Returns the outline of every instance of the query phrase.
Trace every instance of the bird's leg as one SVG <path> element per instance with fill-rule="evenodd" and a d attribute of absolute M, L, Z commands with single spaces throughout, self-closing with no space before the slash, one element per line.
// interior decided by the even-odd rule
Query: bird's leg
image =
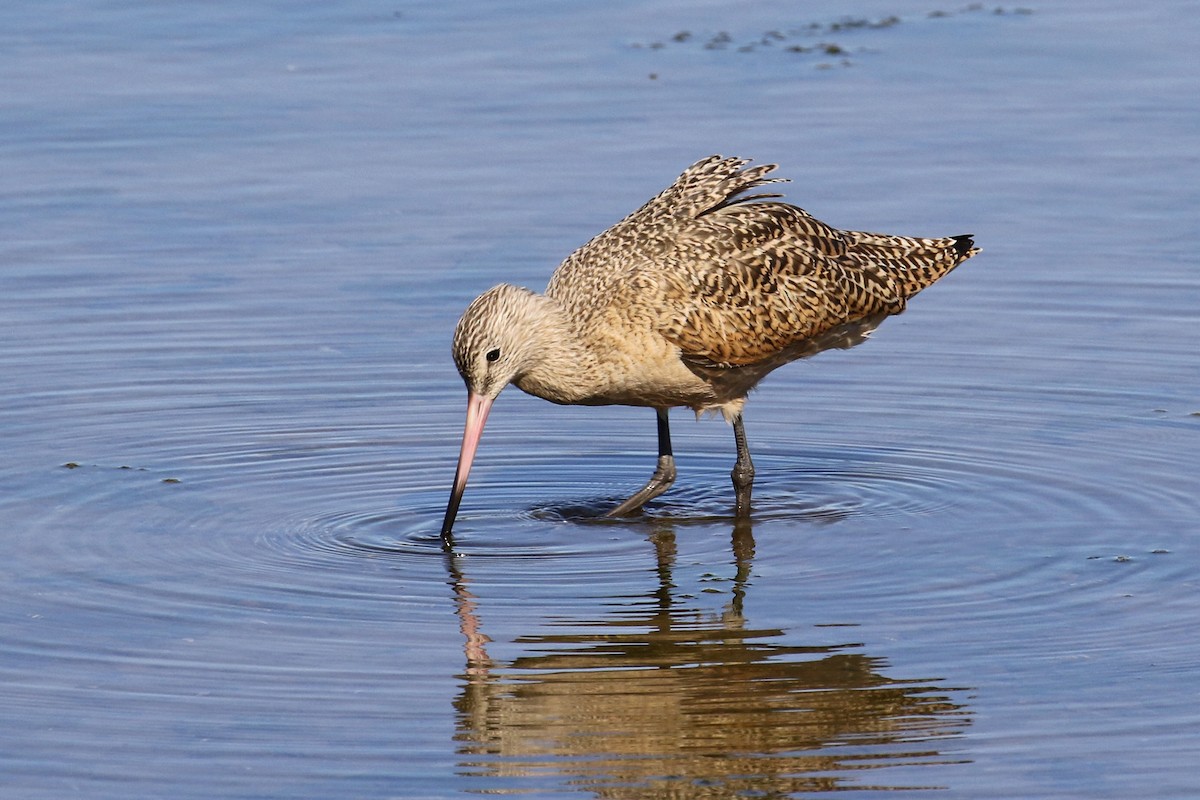
<path fill-rule="evenodd" d="M 670 438 L 668 411 L 665 407 L 657 410 L 658 458 L 656 469 L 646 485 L 625 501 L 604 516 L 612 517 L 628 515 L 642 508 L 645 503 L 666 491 L 672 486 L 676 477 L 676 470 Z"/>
<path fill-rule="evenodd" d="M 742 417 L 740 413 L 733 419 L 733 425 L 737 455 L 736 460 L 731 476 L 735 492 L 735 515 L 739 518 L 749 517 L 750 512 L 752 487 L 755 474 L 755 470 L 751 458 L 746 439 Z"/>

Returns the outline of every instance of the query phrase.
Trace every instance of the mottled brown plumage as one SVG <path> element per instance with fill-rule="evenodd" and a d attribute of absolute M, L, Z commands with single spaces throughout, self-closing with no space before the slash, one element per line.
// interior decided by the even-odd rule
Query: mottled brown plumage
<path fill-rule="evenodd" d="M 913 238 L 834 229 L 772 193 L 751 193 L 781 180 L 768 177 L 775 165 L 748 167 L 745 160 L 712 156 L 693 165 L 662 193 L 570 255 L 554 273 L 543 296 L 505 283 L 490 289 L 469 305 L 455 331 L 452 355 L 469 391 L 468 425 L 442 536 L 448 537 L 483 424 L 492 401 L 508 383 L 555 403 L 618 404 L 654 407 L 659 413 L 659 468 L 648 485 L 612 513 L 630 513 L 667 488 L 675 476 L 665 412 L 675 406 L 721 411 L 734 425 L 739 454 L 734 476 L 739 514 L 748 511 L 752 471 L 740 415 L 748 392 L 769 372 L 785 363 L 831 348 L 857 345 L 886 317 L 904 310 L 907 300 L 977 252 L 971 237 Z"/>

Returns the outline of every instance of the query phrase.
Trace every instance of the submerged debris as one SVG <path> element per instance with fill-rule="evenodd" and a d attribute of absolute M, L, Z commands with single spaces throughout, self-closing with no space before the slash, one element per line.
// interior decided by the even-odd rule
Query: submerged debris
<path fill-rule="evenodd" d="M 861 31 L 888 29 L 900 25 L 903 20 L 900 16 L 893 14 L 876 19 L 846 16 L 831 22 L 812 22 L 786 27 L 777 27 L 743 39 L 737 39 L 727 31 L 718 31 L 705 38 L 688 29 L 681 29 L 666 39 L 647 43 L 635 42 L 631 47 L 658 50 L 675 45 L 701 44 L 705 50 L 727 50 L 739 53 L 751 53 L 769 48 L 791 54 L 811 54 L 843 56 L 841 64 L 848 67 L 852 63 L 848 57 L 853 50 L 841 42 L 828 41 L 829 34 L 843 35 Z M 934 10 L 927 13 L 925 19 L 941 19 L 964 14 L 985 12 L 989 9 L 982 3 L 973 3 L 958 10 Z M 1026 7 L 1008 8 L 997 6 L 990 10 L 995 15 L 1032 15 L 1033 9 Z M 820 36 L 826 40 L 818 42 L 796 42 L 795 39 L 813 39 Z M 825 70 L 831 66 L 827 61 L 814 65 Z M 863 47 L 855 52 L 870 52 Z"/>
<path fill-rule="evenodd" d="M 121 472 L 150 472 L 151 470 L 146 467 L 138 467 L 127 465 L 119 465 L 115 466 L 105 465 L 90 464 L 88 468 L 97 469 L 106 469 L 115 470 Z M 79 462 L 73 461 L 69 461 L 61 465 L 65 469 L 72 470 L 81 469 L 84 465 Z M 161 483 L 170 484 L 177 484 L 182 483 L 182 480 L 176 477 L 167 477 L 161 479 Z"/>

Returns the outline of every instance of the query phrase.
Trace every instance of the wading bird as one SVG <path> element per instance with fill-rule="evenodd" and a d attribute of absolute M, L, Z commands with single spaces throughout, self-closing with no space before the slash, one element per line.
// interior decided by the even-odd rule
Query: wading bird
<path fill-rule="evenodd" d="M 711 156 L 689 167 L 663 192 L 570 255 L 553 274 L 543 295 L 505 283 L 488 290 L 471 303 L 456 326 L 451 351 L 469 394 L 462 447 L 441 533 L 447 544 L 489 410 L 497 396 L 510 382 L 529 394 L 560 404 L 645 406 L 657 413 L 658 463 L 647 484 L 609 512 L 611 517 L 633 513 L 672 486 L 676 475 L 667 415 L 671 407 L 720 412 L 733 427 L 737 455 L 732 474 L 737 516 L 748 515 L 754 471 L 741 417 L 748 392 L 773 369 L 824 350 L 858 345 L 885 317 L 904 311 L 906 301 L 978 252 L 970 234 L 943 238 L 917 238 L 834 229 L 772 193 L 749 194 L 754 189 L 783 180 L 768 177 L 776 165 L 749 166 L 747 160 Z"/>

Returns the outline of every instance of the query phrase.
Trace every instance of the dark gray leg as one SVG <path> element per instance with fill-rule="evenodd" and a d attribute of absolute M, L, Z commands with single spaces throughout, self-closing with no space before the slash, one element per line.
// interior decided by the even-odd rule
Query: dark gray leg
<path fill-rule="evenodd" d="M 671 487 L 677 476 L 669 432 L 668 409 L 657 409 L 658 459 L 656 469 L 646 485 L 625 501 L 604 516 L 612 517 L 628 515 L 642 508 L 646 502 L 660 495 Z"/>
<path fill-rule="evenodd" d="M 735 515 L 740 518 L 748 517 L 750 513 L 752 484 L 755 476 L 755 471 L 747 444 L 742 417 L 739 413 L 733 421 L 734 434 L 737 453 L 735 465 L 731 473 L 732 480 L 735 492 Z"/>

